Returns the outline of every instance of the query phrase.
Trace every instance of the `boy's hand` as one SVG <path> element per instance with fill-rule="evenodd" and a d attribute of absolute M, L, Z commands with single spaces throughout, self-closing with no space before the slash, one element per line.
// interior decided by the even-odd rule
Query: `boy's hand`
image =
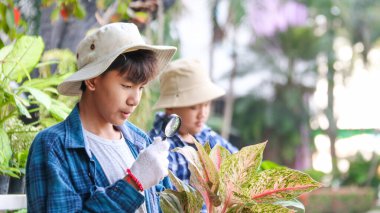
<path fill-rule="evenodd" d="M 139 180 L 145 190 L 157 184 L 166 176 L 168 175 L 168 165 L 169 163 L 168 158 L 170 145 L 166 140 L 162 141 L 161 137 L 156 137 L 151 145 L 142 151 L 130 169 L 133 175 Z"/>

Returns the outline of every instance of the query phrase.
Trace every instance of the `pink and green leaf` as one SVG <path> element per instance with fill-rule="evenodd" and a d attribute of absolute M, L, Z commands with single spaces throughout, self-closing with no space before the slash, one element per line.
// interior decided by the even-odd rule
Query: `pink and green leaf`
<path fill-rule="evenodd" d="M 183 208 L 178 197 L 182 193 L 172 190 L 170 190 L 166 189 L 166 190 L 160 193 L 160 206 L 163 213 L 184 213 Z"/>
<path fill-rule="evenodd" d="M 210 154 L 211 150 L 211 148 L 209 142 L 206 142 L 203 146 L 203 147 L 207 154 Z"/>
<path fill-rule="evenodd" d="M 225 148 L 219 145 L 215 145 L 209 154 L 209 156 L 213 162 L 218 172 L 219 172 L 223 161 L 229 156 L 232 154 Z"/>
<path fill-rule="evenodd" d="M 199 212 L 203 202 L 206 202 L 208 213 L 219 212 L 294 212 L 294 208 L 304 210 L 302 203 L 298 202 L 295 198 L 302 194 L 321 187 L 321 184 L 315 181 L 308 175 L 299 171 L 290 169 L 285 167 L 271 166 L 260 169 L 266 142 L 243 148 L 238 153 L 230 154 L 228 150 L 218 145 L 211 149 L 208 144 L 202 146 L 194 139 L 197 151 L 191 147 L 176 148 L 175 150 L 185 156 L 188 161 L 188 167 L 191 173 L 190 182 L 193 187 L 183 183 L 171 173 L 169 175 L 178 192 L 170 190 L 165 190 L 160 204 L 165 208 L 165 212 Z M 285 208 L 290 205 L 293 209 Z"/>
<path fill-rule="evenodd" d="M 208 153 L 207 153 L 202 145 L 193 138 L 193 139 L 198 151 L 198 155 L 202 165 L 202 172 L 205 179 L 212 193 L 217 193 L 217 192 L 219 188 L 219 175 L 217 170 L 213 162 L 210 158 Z"/>
<path fill-rule="evenodd" d="M 198 150 L 197 152 L 194 148 L 188 146 L 172 150 L 181 153 L 187 159 L 188 163 L 188 168 L 191 172 L 190 181 L 191 185 L 198 190 L 204 199 L 206 204 L 210 208 L 214 206 L 220 205 L 220 200 L 217 194 L 219 187 L 219 176 L 214 164 L 213 163 L 204 149 L 201 144 L 194 139 L 194 142 Z"/>
<path fill-rule="evenodd" d="M 160 194 L 161 198 L 160 199 L 160 204 L 164 212 L 199 212 L 202 208 L 203 200 L 201 194 L 196 190 L 176 177 L 170 170 L 169 175 L 171 181 L 176 188 L 177 191 L 171 190 L 166 190 Z"/>
<path fill-rule="evenodd" d="M 169 175 L 168 175 L 172 184 L 173 184 L 177 191 L 181 192 L 183 191 L 187 192 L 191 192 L 195 190 L 190 186 L 187 184 L 183 182 L 172 173 L 173 172 L 169 170 Z"/>
<path fill-rule="evenodd" d="M 238 152 L 229 156 L 222 162 L 220 172 L 221 183 L 220 190 L 220 194 L 223 202 L 226 207 L 236 203 L 239 203 L 241 199 L 236 195 L 242 194 L 241 189 L 241 185 L 249 180 L 251 176 L 257 172 L 262 160 L 263 154 L 264 149 L 266 145 L 266 141 L 262 143 L 245 147 Z"/>
<path fill-rule="evenodd" d="M 184 146 L 186 147 L 179 147 L 172 150 L 172 151 L 177 152 L 181 154 L 185 157 L 188 162 L 188 165 L 194 165 L 192 166 L 196 168 L 196 170 L 199 170 L 198 173 L 202 172 L 198 169 L 202 168 L 202 164 L 201 163 L 197 152 L 193 147 L 189 146 Z"/>
<path fill-rule="evenodd" d="M 191 192 L 186 192 L 184 191 L 180 192 L 172 190 L 166 189 L 166 190 L 160 193 L 160 204 L 161 208 L 164 213 L 182 213 L 186 212 L 193 213 L 198 213 L 200 212 L 202 208 L 203 202 L 202 198 L 197 191 Z"/>
<path fill-rule="evenodd" d="M 265 170 L 255 175 L 251 176 L 250 180 L 243 184 L 242 189 L 243 195 L 247 196 L 251 199 L 257 202 L 261 202 L 268 203 L 275 202 L 281 200 L 289 200 L 293 199 L 297 197 L 303 193 L 309 192 L 322 186 L 308 175 L 299 171 L 287 168 L 276 168 L 274 169 Z"/>

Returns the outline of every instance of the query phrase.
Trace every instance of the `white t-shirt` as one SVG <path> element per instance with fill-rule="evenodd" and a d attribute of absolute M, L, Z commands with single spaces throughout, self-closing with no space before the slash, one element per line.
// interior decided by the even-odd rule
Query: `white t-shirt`
<path fill-rule="evenodd" d="M 116 140 L 106 139 L 98 136 L 86 130 L 85 129 L 85 133 L 89 144 L 90 151 L 93 153 L 100 164 L 110 184 L 112 184 L 126 176 L 126 169 L 131 167 L 135 160 L 135 159 L 131 151 L 122 134 L 120 139 Z M 146 211 L 145 203 L 140 206 L 140 208 L 135 212 L 141 213 L 145 213 Z"/>

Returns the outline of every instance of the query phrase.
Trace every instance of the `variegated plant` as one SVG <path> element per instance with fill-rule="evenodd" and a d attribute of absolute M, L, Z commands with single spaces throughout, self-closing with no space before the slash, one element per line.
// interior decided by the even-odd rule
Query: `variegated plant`
<path fill-rule="evenodd" d="M 305 210 L 302 204 L 295 199 L 303 193 L 309 192 L 322 186 L 308 175 L 299 171 L 283 167 L 279 167 L 261 171 L 260 167 L 263 156 L 263 152 L 267 142 L 245 147 L 235 154 L 230 154 L 228 150 L 218 145 L 211 149 L 207 143 L 204 147 L 194 139 L 197 150 L 189 146 L 181 148 L 177 148 L 173 150 L 184 155 L 188 161 L 188 167 L 191 172 L 190 183 L 193 187 L 182 182 L 170 172 L 170 178 L 178 191 L 166 190 L 161 193 L 161 200 L 160 202 L 163 212 L 199 212 L 205 202 L 208 213 L 219 212 L 293 212 L 297 209 Z M 291 206 L 296 208 L 286 208 Z"/>

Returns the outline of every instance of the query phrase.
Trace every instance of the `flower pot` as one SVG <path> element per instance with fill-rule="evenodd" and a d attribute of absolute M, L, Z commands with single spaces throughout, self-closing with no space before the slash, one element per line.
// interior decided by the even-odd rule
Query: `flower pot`
<path fill-rule="evenodd" d="M 25 192 L 25 176 L 21 176 L 20 178 L 11 177 L 9 181 L 8 195 L 9 194 L 24 194 Z"/>
<path fill-rule="evenodd" d="M 6 175 L 0 175 L 0 194 L 7 194 L 8 192 L 9 182 L 10 176 Z"/>

